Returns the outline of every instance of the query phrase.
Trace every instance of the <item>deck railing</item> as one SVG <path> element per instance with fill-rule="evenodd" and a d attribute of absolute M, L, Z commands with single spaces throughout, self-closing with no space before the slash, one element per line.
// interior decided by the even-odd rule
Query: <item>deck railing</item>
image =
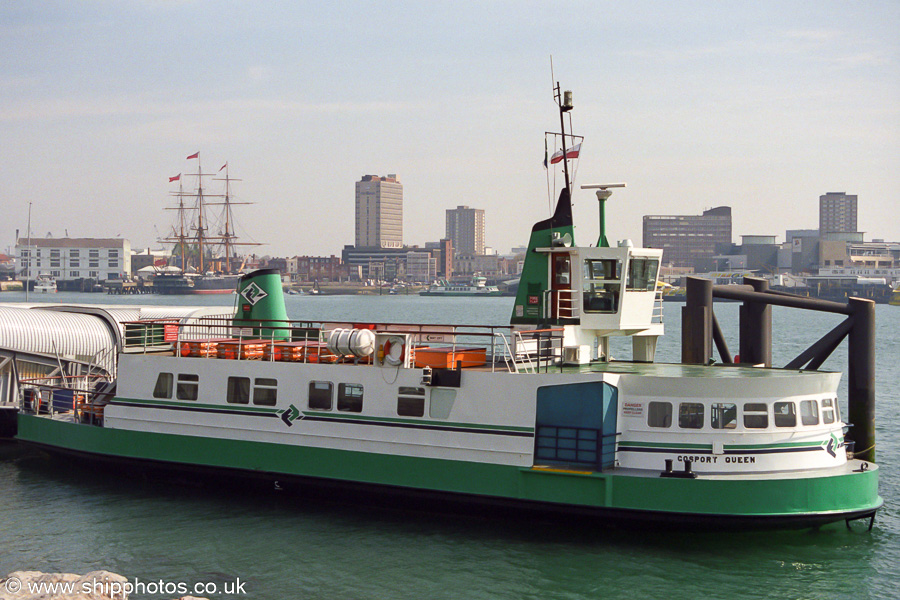
<path fill-rule="evenodd" d="M 562 355 L 562 329 L 518 330 L 508 326 L 485 326 L 422 324 L 352 323 L 293 321 L 257 321 L 236 326 L 231 318 L 205 317 L 181 323 L 168 319 L 124 323 L 125 329 L 120 351 L 127 354 L 166 353 L 180 357 L 222 358 L 310 363 L 347 363 L 368 364 L 372 362 L 372 356 L 362 358 L 340 354 L 327 344 L 330 333 L 336 329 L 368 329 L 376 333 L 408 335 L 412 352 L 435 354 L 438 349 L 447 354 L 446 368 L 469 367 L 478 367 L 515 372 L 535 372 L 560 362 Z M 428 361 L 412 359 L 411 363 L 421 368 Z"/>

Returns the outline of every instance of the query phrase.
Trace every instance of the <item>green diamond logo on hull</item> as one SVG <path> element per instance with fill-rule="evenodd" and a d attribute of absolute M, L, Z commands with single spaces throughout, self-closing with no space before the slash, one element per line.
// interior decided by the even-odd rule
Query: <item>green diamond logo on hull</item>
<path fill-rule="evenodd" d="M 301 417 L 301 413 L 298 408 L 291 404 L 287 410 L 282 411 L 281 416 L 282 421 L 288 426 L 292 426 L 293 421 Z"/>

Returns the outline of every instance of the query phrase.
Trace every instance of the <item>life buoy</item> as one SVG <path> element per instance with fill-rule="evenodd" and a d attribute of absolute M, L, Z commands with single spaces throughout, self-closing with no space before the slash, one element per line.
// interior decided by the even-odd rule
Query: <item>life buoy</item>
<path fill-rule="evenodd" d="M 403 364 L 406 352 L 406 350 L 403 337 L 398 336 L 393 336 L 384 342 L 382 348 L 383 362 L 393 366 L 398 366 Z"/>

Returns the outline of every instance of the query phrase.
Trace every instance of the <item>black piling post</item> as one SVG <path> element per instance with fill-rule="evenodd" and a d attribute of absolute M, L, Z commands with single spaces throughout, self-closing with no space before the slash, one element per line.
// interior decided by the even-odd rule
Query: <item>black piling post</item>
<path fill-rule="evenodd" d="M 682 309 L 682 363 L 689 364 L 708 364 L 712 354 L 713 304 L 713 283 L 709 280 L 693 277 L 688 277 L 686 283 L 686 304 Z"/>
<path fill-rule="evenodd" d="M 848 336 L 848 421 L 852 424 L 847 435 L 855 442 L 854 455 L 858 459 L 875 462 L 875 303 L 870 300 L 849 297 L 848 304 L 852 309 L 853 325 Z"/>
<path fill-rule="evenodd" d="M 757 364 L 762 364 L 766 367 L 772 367 L 772 312 L 771 307 L 768 303 L 749 301 L 745 300 L 740 309 L 740 334 L 739 351 L 742 363 Z M 754 292 L 765 293 L 768 289 L 768 281 L 760 278 L 744 277 L 744 284 L 752 287 Z"/>

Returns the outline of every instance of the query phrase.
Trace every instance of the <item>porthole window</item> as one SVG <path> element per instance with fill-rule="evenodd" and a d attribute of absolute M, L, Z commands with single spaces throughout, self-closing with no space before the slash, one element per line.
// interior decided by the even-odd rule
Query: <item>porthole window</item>
<path fill-rule="evenodd" d="M 672 426 L 673 410 L 672 402 L 652 401 L 649 403 L 647 420 L 648 426 L 653 427 L 667 428 Z"/>
<path fill-rule="evenodd" d="M 194 374 L 179 374 L 176 389 L 176 399 L 181 400 L 196 401 L 198 398 L 199 376 Z"/>
<path fill-rule="evenodd" d="M 399 389 L 397 409 L 398 416 L 403 416 L 420 417 L 424 416 L 425 396 L 425 390 L 421 387 L 409 387 L 401 386 Z"/>
<path fill-rule="evenodd" d="M 768 427 L 768 409 L 766 403 L 745 403 L 743 406 L 743 417 L 744 427 L 750 429 L 764 429 Z"/>
<path fill-rule="evenodd" d="M 256 378 L 254 381 L 253 404 L 258 405 L 271 406 L 275 406 L 277 402 L 277 380 L 269 378 Z"/>
<path fill-rule="evenodd" d="M 359 384 L 340 383 L 338 387 L 338 391 L 337 410 L 344 412 L 361 412 L 363 403 L 363 386 Z"/>
<path fill-rule="evenodd" d="M 153 392 L 153 397 L 156 398 L 169 399 L 172 397 L 173 381 L 174 381 L 172 373 L 159 373 Z"/>
<path fill-rule="evenodd" d="M 776 402 L 774 405 L 774 422 L 776 427 L 796 427 L 797 423 L 795 403 L 791 402 Z"/>
<path fill-rule="evenodd" d="M 811 426 L 818 425 L 819 423 L 818 403 L 814 400 L 806 400 L 800 402 L 800 410 L 801 424 L 805 426 Z"/>
<path fill-rule="evenodd" d="M 834 399 L 822 399 L 822 419 L 824 424 L 833 424 L 836 420 L 835 418 Z"/>
<path fill-rule="evenodd" d="M 714 429 L 735 429 L 737 424 L 737 408 L 735 404 L 731 403 L 713 403 L 710 408 L 711 418 L 711 427 Z"/>
<path fill-rule="evenodd" d="M 319 410 L 332 410 L 333 386 L 332 382 L 318 381 L 312 381 L 309 385 L 309 390 L 308 405 L 310 409 Z"/>
<path fill-rule="evenodd" d="M 250 378 L 244 377 L 228 377 L 227 384 L 227 393 L 226 400 L 228 403 L 241 404 L 248 404 L 250 399 Z"/>
<path fill-rule="evenodd" d="M 704 405 L 700 403 L 680 403 L 679 408 L 679 427 L 687 429 L 699 429 L 703 427 L 704 417 Z"/>

